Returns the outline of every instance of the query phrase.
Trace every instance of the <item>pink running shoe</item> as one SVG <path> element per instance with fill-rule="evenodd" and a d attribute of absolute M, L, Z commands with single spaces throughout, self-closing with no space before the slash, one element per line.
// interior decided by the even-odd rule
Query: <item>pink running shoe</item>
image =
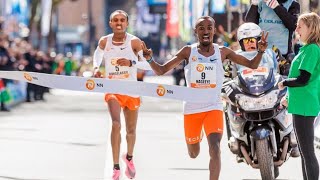
<path fill-rule="evenodd" d="M 130 179 L 133 179 L 135 176 L 136 172 L 135 167 L 133 161 L 134 160 L 129 161 L 127 160 L 126 155 L 125 153 L 123 156 L 122 154 L 122 158 L 124 162 L 125 162 L 127 167 L 125 171 L 126 176 Z"/>
<path fill-rule="evenodd" d="M 114 169 L 113 172 L 112 180 L 120 180 L 120 176 L 121 172 L 120 170 Z"/>

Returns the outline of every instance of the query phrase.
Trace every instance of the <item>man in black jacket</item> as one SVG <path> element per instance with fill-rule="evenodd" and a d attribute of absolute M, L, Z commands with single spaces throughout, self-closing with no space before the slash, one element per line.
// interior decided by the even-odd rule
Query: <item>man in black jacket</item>
<path fill-rule="evenodd" d="M 269 40 L 269 47 L 267 48 L 272 48 L 272 46 L 276 46 L 280 51 L 282 55 L 286 58 L 288 54 L 293 53 L 292 41 L 292 37 L 294 32 L 296 28 L 297 18 L 300 12 L 300 5 L 297 1 L 293 0 L 251 0 L 251 5 L 249 10 L 245 18 L 246 21 L 255 23 L 259 25 L 263 31 L 268 31 L 269 33 L 268 42 Z"/>

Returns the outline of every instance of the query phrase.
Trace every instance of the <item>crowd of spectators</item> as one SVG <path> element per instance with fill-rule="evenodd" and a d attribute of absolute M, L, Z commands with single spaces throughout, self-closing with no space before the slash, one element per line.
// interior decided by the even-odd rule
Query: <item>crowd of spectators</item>
<path fill-rule="evenodd" d="M 22 38 L 17 37 L 15 38 L 10 38 L 8 34 L 2 29 L 2 24 L 0 20 L 0 71 L 24 71 L 42 73 L 52 74 L 67 75 L 80 75 L 80 71 L 91 71 L 91 58 L 85 57 L 79 60 L 74 58 L 71 52 L 64 54 L 58 54 L 53 51 L 44 52 L 37 49 L 32 46 L 29 42 Z M 39 101 L 45 101 L 44 94 L 50 91 L 48 88 L 33 84 L 27 83 L 23 92 L 24 96 L 22 101 L 28 102 Z M 12 100 L 8 86 L 10 83 L 13 84 L 22 83 L 13 80 L 5 79 L 0 79 L 0 100 L 1 104 L 0 111 L 11 111 L 7 104 Z"/>

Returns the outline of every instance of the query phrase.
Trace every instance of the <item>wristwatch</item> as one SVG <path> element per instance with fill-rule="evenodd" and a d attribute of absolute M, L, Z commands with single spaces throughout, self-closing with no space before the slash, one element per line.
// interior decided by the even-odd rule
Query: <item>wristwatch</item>
<path fill-rule="evenodd" d="M 132 64 L 132 66 L 135 66 L 136 65 L 136 61 L 135 60 L 131 60 Z"/>

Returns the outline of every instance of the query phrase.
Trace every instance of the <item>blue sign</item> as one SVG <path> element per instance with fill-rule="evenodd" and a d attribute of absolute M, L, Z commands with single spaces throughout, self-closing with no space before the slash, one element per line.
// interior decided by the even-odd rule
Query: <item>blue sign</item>
<path fill-rule="evenodd" d="M 235 7 L 239 6 L 239 0 L 230 0 L 230 5 L 231 7 Z"/>
<path fill-rule="evenodd" d="M 149 6 L 152 5 L 166 5 L 167 4 L 167 0 L 147 0 Z"/>
<path fill-rule="evenodd" d="M 17 19 L 19 23 L 23 23 L 24 25 L 28 25 L 29 23 L 29 7 L 30 9 L 29 4 L 27 0 L 12 0 L 11 3 L 11 8 L 10 15 L 16 16 Z"/>

